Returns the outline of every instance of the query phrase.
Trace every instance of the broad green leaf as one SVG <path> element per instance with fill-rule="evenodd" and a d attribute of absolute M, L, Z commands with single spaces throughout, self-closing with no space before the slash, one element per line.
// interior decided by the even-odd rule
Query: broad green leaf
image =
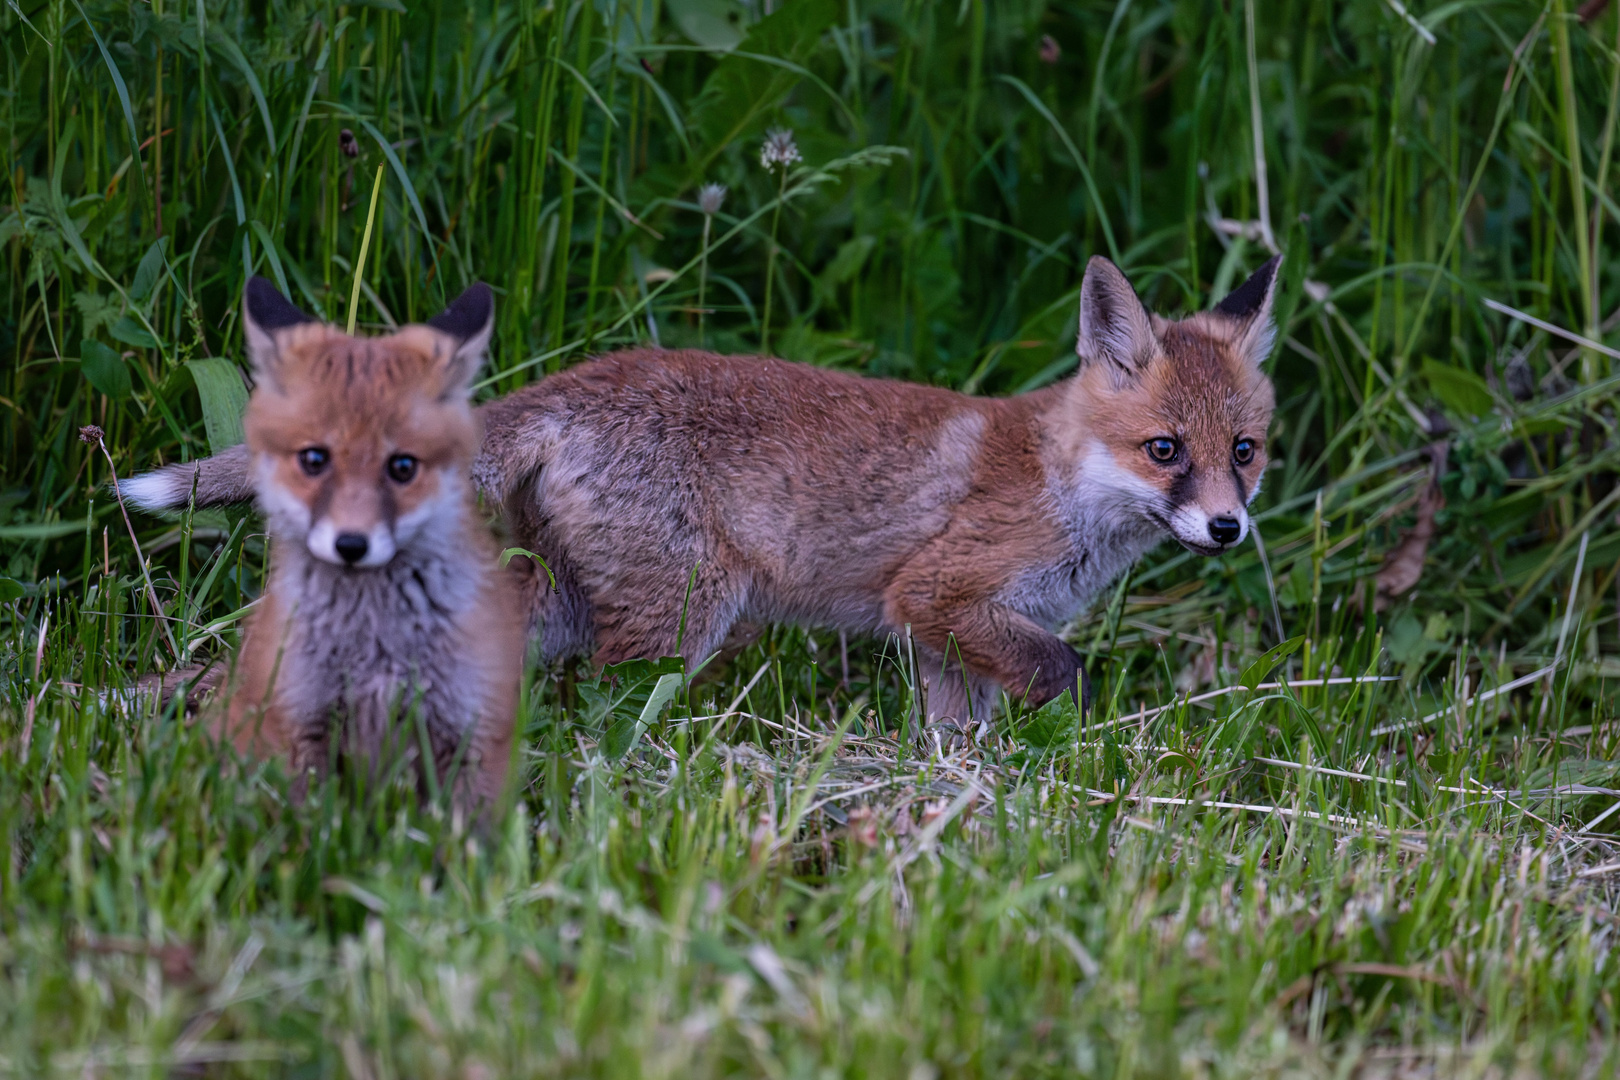
<path fill-rule="evenodd" d="M 876 244 L 875 238 L 869 235 L 860 235 L 841 244 L 821 275 L 823 283 L 829 287 L 843 284 L 859 273 Z"/>
<path fill-rule="evenodd" d="M 243 441 L 242 416 L 248 402 L 248 395 L 239 370 L 235 364 L 223 358 L 206 358 L 186 361 L 186 365 L 197 387 L 202 405 L 205 426 L 211 451 L 216 454 Z"/>
<path fill-rule="evenodd" d="M 703 155 L 698 171 L 734 141 L 753 134 L 802 76 L 791 69 L 761 62 L 749 56 L 727 55 L 710 75 L 690 112 L 688 128 L 701 134 Z M 840 5 L 832 0 L 796 0 L 751 26 L 738 51 L 770 57 L 797 64 L 807 58 L 828 26 L 840 16 Z"/>
<path fill-rule="evenodd" d="M 1253 691 L 1264 681 L 1266 677 L 1280 661 L 1298 650 L 1306 639 L 1301 635 L 1286 640 L 1273 647 L 1248 666 L 1242 674 L 1240 681 L 1248 690 Z"/>
<path fill-rule="evenodd" d="M 111 336 L 124 343 L 139 348 L 156 349 L 159 343 L 142 325 L 128 315 L 123 315 L 108 329 Z"/>
<path fill-rule="evenodd" d="M 1422 373 L 1430 388 L 1446 407 L 1458 416 L 1475 417 L 1487 415 L 1494 405 L 1494 400 L 1484 380 L 1470 371 L 1427 358 L 1422 365 Z"/>
<path fill-rule="evenodd" d="M 114 401 L 120 401 L 130 396 L 132 384 L 128 365 L 121 355 L 105 344 L 92 340 L 84 340 L 80 346 L 81 370 L 88 382 L 98 391 Z"/>
<path fill-rule="evenodd" d="M 666 0 L 665 8 L 682 32 L 695 44 L 720 51 L 730 51 L 743 41 L 747 27 L 747 12 L 737 0 Z"/>
<path fill-rule="evenodd" d="M 602 729 L 601 744 L 604 754 L 612 761 L 622 757 L 635 745 L 645 724 L 650 722 L 667 703 L 684 680 L 683 663 L 679 657 L 668 657 L 655 661 L 635 660 L 607 667 L 595 684 L 580 684 L 579 691 L 587 705 L 586 714 L 593 725 L 600 724 Z M 675 690 L 669 689 L 671 676 Z"/>
<path fill-rule="evenodd" d="M 653 686 L 639 713 L 633 722 L 625 723 L 628 717 L 622 717 L 610 728 L 607 744 L 604 749 L 611 760 L 621 758 L 633 750 L 641 734 L 655 721 L 662 710 L 678 693 L 684 681 L 681 673 L 664 673 Z"/>
<path fill-rule="evenodd" d="M 7 577 L 0 577 L 0 603 L 11 602 L 19 599 L 26 594 L 26 587 L 20 581 Z"/>
<path fill-rule="evenodd" d="M 151 295 L 163 269 L 166 238 L 159 238 L 149 248 L 139 264 L 128 294 L 130 300 L 137 303 L 142 303 Z"/>

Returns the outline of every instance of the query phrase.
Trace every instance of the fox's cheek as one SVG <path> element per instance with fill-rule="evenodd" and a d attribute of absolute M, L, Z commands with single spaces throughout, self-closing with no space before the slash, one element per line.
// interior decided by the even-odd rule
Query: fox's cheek
<path fill-rule="evenodd" d="M 273 466 L 269 468 L 261 467 L 257 488 L 260 507 L 271 524 L 273 532 L 285 535 L 302 536 L 310 530 L 312 516 L 308 503 L 297 494 L 286 487 L 276 478 Z"/>
<path fill-rule="evenodd" d="M 434 470 L 424 470 L 416 482 L 400 499 L 400 512 L 394 524 L 395 539 L 402 546 L 412 542 L 435 524 L 459 522 L 461 518 L 460 503 L 461 490 L 453 474 Z"/>

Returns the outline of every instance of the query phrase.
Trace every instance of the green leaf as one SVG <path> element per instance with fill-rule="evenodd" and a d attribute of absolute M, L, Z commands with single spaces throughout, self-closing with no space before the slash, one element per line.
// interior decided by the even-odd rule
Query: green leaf
<path fill-rule="evenodd" d="M 145 301 L 152 293 L 163 270 L 166 238 L 159 238 L 149 248 L 138 266 L 135 277 L 128 294 L 131 301 L 139 303 Z"/>
<path fill-rule="evenodd" d="M 592 726 L 600 726 L 602 751 L 611 761 L 621 758 L 632 749 L 646 726 L 655 720 L 684 682 L 684 663 L 679 657 L 666 657 L 656 661 L 635 660 L 607 667 L 595 683 L 579 685 L 579 691 L 586 704 L 585 715 Z"/>
<path fill-rule="evenodd" d="M 0 526 L 0 539 L 26 539 L 31 540 L 50 539 L 73 534 L 82 534 L 88 526 L 90 519 L 79 519 L 72 521 L 40 522 Z"/>
<path fill-rule="evenodd" d="M 823 283 L 829 287 L 843 284 L 855 276 L 863 267 L 876 244 L 875 237 L 868 235 L 861 235 L 841 244 L 821 275 Z"/>
<path fill-rule="evenodd" d="M 128 315 L 123 315 L 109 329 L 109 333 L 117 340 L 129 345 L 140 348 L 154 349 L 158 347 L 158 342 L 151 334 L 135 320 Z"/>
<path fill-rule="evenodd" d="M 633 750 L 641 734 L 655 721 L 662 710 L 678 693 L 684 681 L 683 677 L 678 671 L 662 674 L 653 685 L 639 712 L 632 721 L 627 711 L 616 714 L 614 724 L 610 727 L 604 746 L 604 751 L 610 760 L 618 760 Z"/>
<path fill-rule="evenodd" d="M 747 12 L 737 0 L 666 0 L 665 8 L 681 31 L 695 44 L 720 51 L 730 51 L 743 41 L 747 27 Z"/>
<path fill-rule="evenodd" d="M 80 346 L 81 369 L 87 381 L 98 391 L 114 401 L 120 401 L 130 396 L 132 384 L 128 365 L 121 355 L 105 344 L 92 340 L 84 340 Z"/>
<path fill-rule="evenodd" d="M 186 367 L 191 374 L 199 392 L 210 449 L 216 454 L 243 441 L 242 417 L 249 398 L 238 367 L 227 359 L 219 358 L 186 360 Z"/>
<path fill-rule="evenodd" d="M 512 558 L 520 555 L 529 558 L 547 573 L 551 588 L 556 589 L 556 579 L 548 565 L 540 556 L 522 547 L 507 547 L 500 554 L 499 565 L 504 568 L 509 564 Z"/>
<path fill-rule="evenodd" d="M 130 141 L 130 154 L 139 155 L 140 138 L 126 82 L 94 24 L 77 0 L 73 3 L 96 43 L 112 79 L 127 124 Z M 134 184 L 139 193 L 143 204 L 147 202 L 148 197 L 144 170 L 138 167 L 132 170 Z"/>
<path fill-rule="evenodd" d="M 1458 416 L 1477 417 L 1489 414 L 1493 408 L 1494 400 L 1484 380 L 1470 371 L 1426 358 L 1422 367 L 1422 374 L 1434 393 L 1448 409 Z"/>
<path fill-rule="evenodd" d="M 730 144 L 756 130 L 803 76 L 790 69 L 760 62 L 751 56 L 728 55 L 716 66 L 693 105 L 687 127 L 700 133 L 705 148 L 697 173 Z M 739 51 L 797 63 L 807 58 L 825 30 L 839 18 L 840 6 L 833 0 L 800 0 L 787 4 L 749 29 Z"/>
<path fill-rule="evenodd" d="M 12 602 L 21 598 L 26 594 L 26 588 L 23 583 L 11 578 L 0 576 L 0 603 Z"/>
<path fill-rule="evenodd" d="M 219 52 L 242 74 L 258 107 L 270 146 L 271 156 L 275 156 L 278 144 L 272 118 L 263 89 L 254 71 L 234 39 L 217 30 L 210 30 L 208 36 L 210 48 Z"/>
<path fill-rule="evenodd" d="M 1298 650 L 1306 639 L 1301 635 L 1282 642 L 1272 648 L 1248 666 L 1241 675 L 1240 682 L 1252 693 L 1280 661 Z"/>
<path fill-rule="evenodd" d="M 1016 739 L 1026 747 L 1037 752 L 1044 753 L 1072 745 L 1076 734 L 1076 729 L 1082 718 L 1072 692 L 1066 691 L 1049 702 L 1021 718 L 1014 733 Z"/>

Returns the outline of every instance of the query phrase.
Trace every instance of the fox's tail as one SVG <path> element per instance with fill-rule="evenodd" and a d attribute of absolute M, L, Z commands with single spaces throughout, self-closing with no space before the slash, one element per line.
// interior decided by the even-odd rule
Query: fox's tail
<path fill-rule="evenodd" d="M 237 445 L 211 457 L 187 463 L 171 465 L 119 482 L 119 488 L 124 500 L 148 512 L 183 511 L 191 504 L 195 490 L 195 507 L 202 508 L 252 502 L 255 492 L 250 473 L 251 457 L 246 445 Z"/>

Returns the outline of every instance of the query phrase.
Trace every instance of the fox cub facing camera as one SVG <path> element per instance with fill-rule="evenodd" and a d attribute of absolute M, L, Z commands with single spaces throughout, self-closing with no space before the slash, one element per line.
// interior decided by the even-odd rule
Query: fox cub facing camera
<path fill-rule="evenodd" d="M 264 599 L 250 618 L 218 719 L 222 732 L 244 752 L 285 756 L 296 771 L 323 770 L 336 750 L 370 771 L 426 749 L 439 776 L 457 765 L 457 800 L 487 804 L 504 785 L 525 647 L 524 618 L 476 506 L 467 472 L 480 443 L 480 424 L 469 403 L 469 385 L 482 363 L 493 321 L 490 289 L 476 284 L 435 319 L 382 338 L 355 339 L 298 311 L 265 280 L 254 277 L 245 290 L 244 327 L 256 383 L 244 421 L 246 444 L 210 461 L 231 463 L 232 501 L 251 490 L 266 518 L 273 545 Z M 196 470 L 199 505 L 211 502 L 211 473 L 197 465 L 179 465 L 124 482 L 125 497 L 144 508 L 185 506 Z"/>
<path fill-rule="evenodd" d="M 1093 257 L 1081 285 L 1077 375 L 1059 384 L 1008 399 L 989 399 L 774 360 L 686 351 L 630 350 L 592 360 L 483 406 L 485 439 L 472 471 L 475 483 L 502 505 L 515 540 L 545 558 L 559 580 L 556 591 L 531 578 L 529 607 L 547 657 L 592 653 L 597 664 L 683 652 L 693 662 L 712 653 L 737 622 L 786 621 L 866 633 L 912 633 L 930 722 L 968 728 L 986 720 L 998 689 L 1036 705 L 1085 687 L 1079 655 L 1055 633 L 1141 554 L 1167 537 L 1200 554 L 1216 555 L 1242 542 L 1249 529 L 1247 507 L 1260 489 L 1274 392 L 1261 367 L 1273 344 L 1272 304 L 1280 259 L 1273 259 L 1213 309 L 1175 322 L 1149 315 L 1117 266 Z M 203 462 L 198 501 L 232 501 L 244 488 L 242 457 Z M 184 505 L 190 470 L 172 478 L 155 504 Z"/>

